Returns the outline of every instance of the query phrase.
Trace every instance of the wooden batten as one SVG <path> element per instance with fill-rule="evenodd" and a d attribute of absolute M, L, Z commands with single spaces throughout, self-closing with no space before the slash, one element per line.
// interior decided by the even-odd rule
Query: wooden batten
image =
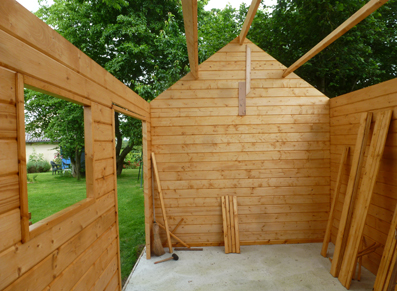
<path fill-rule="evenodd" d="M 254 17 L 255 17 L 256 13 L 261 1 L 259 0 L 253 0 L 251 4 L 244 22 L 242 29 L 238 38 L 239 39 L 239 43 L 240 45 L 243 44 L 247 34 L 250 28 Z"/>
<path fill-rule="evenodd" d="M 250 93 L 251 87 L 251 69 L 252 65 L 251 60 L 251 49 L 247 44 L 246 49 L 246 81 L 245 79 L 246 90 L 245 94 L 247 95 Z"/>
<path fill-rule="evenodd" d="M 344 168 L 346 163 L 349 151 L 349 147 L 345 147 L 345 149 L 343 150 L 340 162 L 336 184 L 334 194 L 332 201 L 331 207 L 328 220 L 326 231 L 324 238 L 321 254 L 324 257 L 326 257 L 329 242 L 331 237 L 332 225 L 334 217 L 335 208 L 336 204 L 339 199 L 339 195 L 341 186 L 341 180 L 343 173 Z"/>
<path fill-rule="evenodd" d="M 194 78 L 197 79 L 199 78 L 198 67 L 198 36 L 197 13 L 197 0 L 182 0 L 183 15 L 184 21 L 186 40 L 187 45 L 189 62 L 190 66 L 191 73 Z"/>

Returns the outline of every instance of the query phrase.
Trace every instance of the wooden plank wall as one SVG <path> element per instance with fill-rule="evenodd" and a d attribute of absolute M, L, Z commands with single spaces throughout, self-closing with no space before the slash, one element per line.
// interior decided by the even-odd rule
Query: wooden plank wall
<path fill-rule="evenodd" d="M 397 157 L 397 79 L 393 79 L 376 85 L 334 98 L 330 100 L 331 163 L 331 191 L 335 187 L 339 161 L 342 150 L 346 146 L 350 146 L 353 152 L 359 124 L 360 114 L 367 111 L 375 111 L 374 118 L 376 121 L 378 111 L 389 108 L 393 108 L 393 114 L 385 149 L 381 163 L 380 170 L 377 180 L 364 231 L 364 236 L 368 244 L 378 242 L 384 245 L 390 228 L 390 224 L 397 201 L 397 169 L 396 165 Z M 335 218 L 333 222 L 332 237 L 332 242 L 335 243 L 339 221 L 343 204 L 352 157 L 353 156 L 349 155 L 346 169 L 343 176 L 341 191 L 336 207 Z M 376 274 L 383 251 L 383 247 L 376 250 L 376 252 L 364 257 L 364 266 L 372 272 Z"/>
<path fill-rule="evenodd" d="M 241 47 L 235 39 L 199 66 L 199 79 L 195 80 L 190 73 L 151 102 L 151 119 L 152 149 L 156 154 L 165 201 L 171 229 L 184 217 L 184 223 L 178 228 L 177 235 L 191 245 L 223 245 L 221 203 L 221 195 L 238 195 L 240 238 L 243 245 L 256 244 L 310 242 L 318 242 L 323 240 L 330 204 L 329 139 L 329 99 L 295 74 L 283 79 L 282 74 L 285 67 L 247 39 Z M 252 49 L 251 91 L 246 98 L 246 116 L 238 116 L 238 83 L 245 81 L 246 44 Z M 157 193 L 156 218 L 161 215 Z"/>
<path fill-rule="evenodd" d="M 114 139 L 112 105 L 116 103 L 129 110 L 141 114 L 149 123 L 150 105 L 112 76 L 28 11 L 13 0 L 2 0 L 0 4 L 0 290 L 121 290 L 117 214 L 117 203 L 114 155 Z M 25 183 L 27 178 L 19 174 L 18 166 L 16 90 L 17 76 L 24 79 L 25 85 L 85 105 L 85 127 L 87 179 L 87 199 L 45 219 L 43 223 L 37 223 L 29 227 L 29 238 L 26 242 L 22 242 L 20 192 L 19 183 Z"/>

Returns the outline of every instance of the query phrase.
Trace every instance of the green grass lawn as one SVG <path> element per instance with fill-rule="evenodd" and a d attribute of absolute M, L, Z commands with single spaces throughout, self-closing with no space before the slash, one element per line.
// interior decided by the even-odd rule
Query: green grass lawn
<path fill-rule="evenodd" d="M 123 283 L 126 280 L 134 265 L 145 243 L 144 222 L 144 201 L 143 190 L 137 180 L 138 169 L 124 169 L 120 177 L 118 177 L 118 197 L 119 221 L 121 271 Z M 31 177 L 36 175 L 36 183 L 28 183 L 28 190 L 29 210 L 32 214 L 32 222 L 34 223 L 55 213 L 87 197 L 86 192 L 85 178 L 78 181 L 74 178 L 60 175 L 52 175 L 50 171 L 49 173 L 31 174 L 27 175 Z"/>

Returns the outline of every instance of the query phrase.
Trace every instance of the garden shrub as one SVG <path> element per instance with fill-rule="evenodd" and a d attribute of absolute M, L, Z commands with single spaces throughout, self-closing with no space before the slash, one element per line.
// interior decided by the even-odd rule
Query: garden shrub
<path fill-rule="evenodd" d="M 51 168 L 50 164 L 43 158 L 43 154 L 37 154 L 35 150 L 33 150 L 33 152 L 29 157 L 29 161 L 27 164 L 27 172 L 30 173 L 35 173 L 48 172 Z"/>

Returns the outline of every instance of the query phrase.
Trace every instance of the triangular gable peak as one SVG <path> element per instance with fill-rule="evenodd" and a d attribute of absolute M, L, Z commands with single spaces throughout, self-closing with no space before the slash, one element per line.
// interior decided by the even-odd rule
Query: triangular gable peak
<path fill-rule="evenodd" d="M 239 45 L 237 37 L 205 61 L 199 65 L 199 79 L 195 79 L 190 72 L 183 77 L 168 89 L 162 93 L 152 101 L 152 108 L 156 107 L 156 100 L 177 99 L 202 98 L 216 97 L 220 94 L 227 94 L 223 97 L 237 97 L 238 83 L 245 81 L 246 65 L 246 45 L 251 48 L 251 91 L 247 96 L 247 106 L 249 106 L 248 97 L 265 97 L 269 96 L 274 97 L 278 96 L 283 97 L 324 97 L 326 96 L 297 75 L 293 73 L 285 78 L 281 78 L 286 67 L 249 40 L 246 38 L 243 45 Z M 213 90 L 215 89 L 224 89 L 223 92 Z M 233 88 L 235 93 L 228 92 Z M 184 90 L 193 90 L 188 92 Z"/>
<path fill-rule="evenodd" d="M 241 47 L 235 39 L 199 66 L 199 80 L 188 74 L 151 102 L 151 133 L 152 149 L 155 153 L 170 225 L 175 225 L 183 218 L 183 228 L 178 229 L 178 237 L 191 245 L 219 245 L 223 243 L 222 222 L 220 195 L 238 195 L 240 233 L 241 245 L 250 244 L 322 241 L 329 207 L 329 191 L 330 187 L 329 170 L 329 99 L 295 74 L 282 78 L 285 67 L 247 39 Z M 251 89 L 246 98 L 246 116 L 239 116 L 239 82 L 244 82 L 246 74 L 246 44 L 251 48 Z"/>

